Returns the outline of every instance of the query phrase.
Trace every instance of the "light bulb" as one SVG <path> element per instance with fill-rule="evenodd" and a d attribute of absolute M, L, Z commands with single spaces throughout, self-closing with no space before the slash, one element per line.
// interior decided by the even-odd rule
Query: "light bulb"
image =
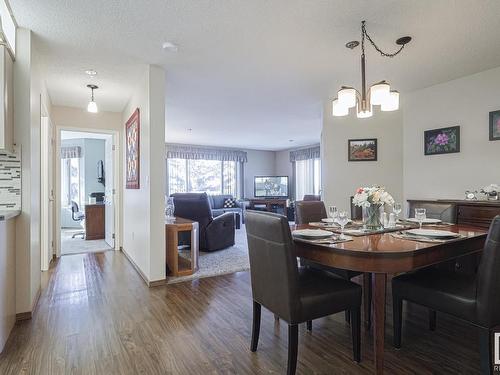
<path fill-rule="evenodd" d="M 395 90 L 392 91 L 390 91 L 389 97 L 390 98 L 383 103 L 382 103 L 381 107 L 381 111 L 394 111 L 399 109 L 399 92 Z"/>
<path fill-rule="evenodd" d="M 383 81 L 380 82 L 371 86 L 370 91 L 370 103 L 373 105 L 380 105 L 384 104 L 388 99 L 389 101 L 390 90 L 390 86 L 387 82 Z"/>
<path fill-rule="evenodd" d="M 357 110 L 357 117 L 360 118 L 368 118 L 372 116 L 373 114 L 372 110 L 372 106 L 370 105 L 369 109 L 363 110 L 361 110 L 359 105 L 358 103 Z"/>
<path fill-rule="evenodd" d="M 332 115 L 337 117 L 344 116 L 348 115 L 348 108 L 340 104 L 338 99 L 337 98 L 332 101 Z"/>
<path fill-rule="evenodd" d="M 87 110 L 87 111 L 92 113 L 96 113 L 98 112 L 98 108 L 96 102 L 92 100 L 88 103 Z"/>

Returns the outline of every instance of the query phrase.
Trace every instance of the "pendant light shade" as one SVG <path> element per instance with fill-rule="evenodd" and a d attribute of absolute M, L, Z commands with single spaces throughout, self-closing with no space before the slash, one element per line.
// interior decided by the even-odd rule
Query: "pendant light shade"
<path fill-rule="evenodd" d="M 390 90 L 390 86 L 387 82 L 383 81 L 378 83 L 371 86 L 370 93 L 370 100 L 373 106 L 374 105 L 381 105 L 385 103 L 385 102 L 389 100 Z"/>
<path fill-rule="evenodd" d="M 88 112 L 93 113 L 97 113 L 98 111 L 98 107 L 94 99 L 94 90 L 99 88 L 98 87 L 98 86 L 91 84 L 87 85 L 87 87 L 91 89 L 91 99 L 88 104 L 87 109 Z"/>
<path fill-rule="evenodd" d="M 369 108 L 362 110 L 358 103 L 357 108 L 357 117 L 360 118 L 367 118 L 372 117 L 373 113 L 371 104 L 369 107 Z"/>
<path fill-rule="evenodd" d="M 347 108 L 352 108 L 356 106 L 356 91 L 354 88 L 350 87 L 342 86 L 342 87 L 338 92 L 338 102 L 343 106 Z"/>
<path fill-rule="evenodd" d="M 389 92 L 389 99 L 384 103 L 382 103 L 381 107 L 381 111 L 394 111 L 399 109 L 399 92 L 395 90 Z"/>
<path fill-rule="evenodd" d="M 332 115 L 337 117 L 344 116 L 348 115 L 348 107 L 342 105 L 337 98 L 333 100 L 332 105 Z"/>

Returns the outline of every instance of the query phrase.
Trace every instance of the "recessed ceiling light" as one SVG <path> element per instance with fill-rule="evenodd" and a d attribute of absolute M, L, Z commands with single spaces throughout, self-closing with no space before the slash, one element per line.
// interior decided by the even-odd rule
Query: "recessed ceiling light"
<path fill-rule="evenodd" d="M 165 42 L 162 44 L 162 48 L 167 51 L 173 52 L 177 52 L 178 50 L 178 46 L 175 44 L 171 42 Z"/>
<path fill-rule="evenodd" d="M 194 129 L 191 128 L 186 129 L 190 132 Z"/>
<path fill-rule="evenodd" d="M 293 139 L 289 139 L 289 142 L 294 142 L 294 140 Z"/>
<path fill-rule="evenodd" d="M 97 72 L 95 70 L 89 69 L 90 70 L 86 70 L 85 73 L 91 77 L 93 77 L 97 75 Z"/>

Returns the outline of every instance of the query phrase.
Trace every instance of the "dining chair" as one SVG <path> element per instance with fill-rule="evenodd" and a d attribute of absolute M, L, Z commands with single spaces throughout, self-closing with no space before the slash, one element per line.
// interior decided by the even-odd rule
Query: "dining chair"
<path fill-rule="evenodd" d="M 446 272 L 435 268 L 427 268 L 423 270 L 395 277 L 392 281 L 394 332 L 394 347 L 401 348 L 402 313 L 403 301 L 406 300 L 429 308 L 430 314 L 430 329 L 434 330 L 436 326 L 436 311 L 443 312 L 457 317 L 478 327 L 480 334 L 481 364 L 481 373 L 489 375 L 492 371 L 491 334 L 492 329 L 500 324 L 500 261 L 500 215 L 493 218 L 482 254 L 477 275 L 463 274 L 451 271 Z"/>
<path fill-rule="evenodd" d="M 321 201 L 321 196 L 319 195 L 305 194 L 303 197 L 303 201 Z"/>
<path fill-rule="evenodd" d="M 253 307 L 253 321 L 251 345 L 252 353 L 257 350 L 260 329 L 261 315 L 261 306 L 263 306 L 280 318 L 288 323 L 288 354 L 287 375 L 295 374 L 298 350 L 298 324 L 347 310 L 351 311 L 353 355 L 355 361 L 360 362 L 360 321 L 361 289 L 359 285 L 322 271 L 298 266 L 295 248 L 287 218 L 281 215 L 254 211 L 246 211 L 246 225 L 249 253 Z"/>
<path fill-rule="evenodd" d="M 320 222 L 322 219 L 327 217 L 326 208 L 323 201 L 300 201 L 296 203 L 296 224 L 307 224 L 311 222 Z M 347 280 L 349 280 L 362 274 L 363 273 L 321 265 L 312 261 L 301 258 L 300 261 L 301 265 L 312 268 L 319 269 L 330 272 Z M 369 308 L 364 309 L 367 316 L 365 318 L 368 327 L 371 320 L 371 289 L 370 274 L 368 274 L 363 276 L 368 279 L 364 283 L 365 303 Z M 346 312 L 345 317 L 346 322 L 350 322 L 350 316 L 349 312 Z"/>

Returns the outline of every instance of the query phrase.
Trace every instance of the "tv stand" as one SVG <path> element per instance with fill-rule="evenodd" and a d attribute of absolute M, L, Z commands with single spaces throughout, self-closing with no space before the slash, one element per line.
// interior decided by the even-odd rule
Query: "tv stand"
<path fill-rule="evenodd" d="M 254 210 L 262 210 L 270 212 L 279 213 L 279 209 L 283 209 L 283 215 L 287 217 L 287 199 L 283 198 L 255 198 L 250 200 L 249 209 Z"/>

